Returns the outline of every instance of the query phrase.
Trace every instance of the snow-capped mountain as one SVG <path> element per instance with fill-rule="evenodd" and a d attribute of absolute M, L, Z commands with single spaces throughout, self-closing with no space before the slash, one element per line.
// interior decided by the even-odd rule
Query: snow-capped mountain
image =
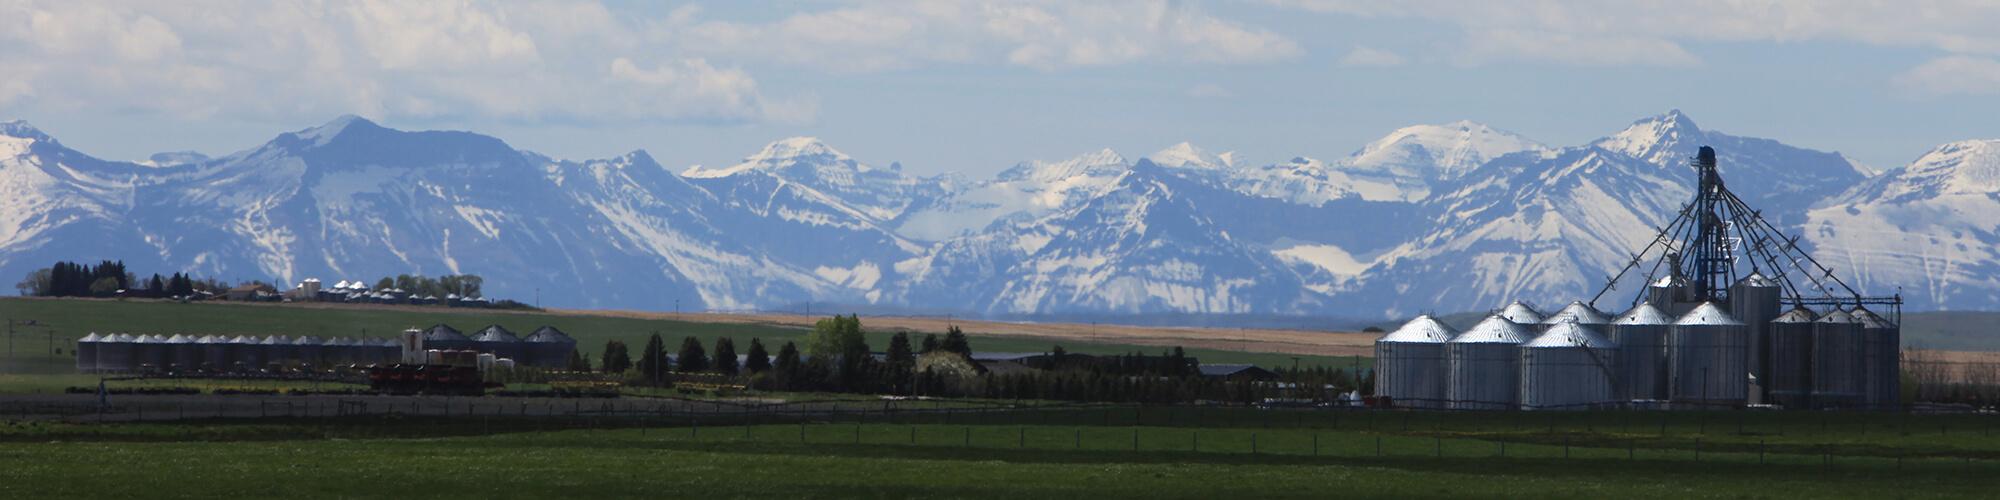
<path fill-rule="evenodd" d="M 1809 212 L 1803 234 L 1818 251 L 1816 257 L 1845 277 L 1850 285 L 1883 293 L 1896 286 L 1915 303 L 1941 309 L 1990 309 L 2000 302 L 2000 139 L 1953 142 L 1935 148 L 1907 166 L 1891 170 L 1851 190 L 1836 201 Z"/>
<path fill-rule="evenodd" d="M 516 149 L 497 138 L 467 132 L 401 131 L 351 116 L 283 135 L 245 151 L 213 158 L 194 153 L 164 153 L 140 162 L 105 161 L 75 151 L 24 122 L 0 123 L 0 270 L 19 275 L 58 260 L 122 259 L 137 270 L 274 281 L 453 273 L 483 274 L 491 294 L 568 307 L 727 309 L 787 308 L 802 301 L 1009 316 L 1158 313 L 1361 316 L 1483 309 L 1516 299 L 1547 303 L 1587 298 L 1688 199 L 1694 177 L 1686 161 L 1700 145 L 1715 146 L 1730 186 L 1853 283 L 1879 295 L 1900 284 L 1914 309 L 2000 307 L 2000 157 L 2000 140 L 1943 145 L 1910 165 L 1874 175 L 1841 156 L 1702 129 L 1676 110 L 1641 120 L 1589 144 L 1556 149 L 1471 121 L 1401 128 L 1337 161 L 1299 157 L 1262 165 L 1181 142 L 1133 162 L 1108 148 L 1059 161 L 1028 161 L 983 180 L 905 175 L 897 165 L 877 168 L 810 137 L 776 140 L 732 167 L 669 169 L 644 150 L 608 159 L 564 160 Z M 1621 290 L 1599 305 L 1613 308 L 1630 294 Z"/>

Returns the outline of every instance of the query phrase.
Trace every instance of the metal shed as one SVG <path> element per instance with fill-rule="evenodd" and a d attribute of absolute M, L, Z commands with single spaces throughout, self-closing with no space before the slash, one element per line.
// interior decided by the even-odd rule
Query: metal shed
<path fill-rule="evenodd" d="M 1615 396 L 1622 400 L 1667 400 L 1667 341 L 1674 319 L 1652 304 L 1642 302 L 1613 320 L 1607 327 L 1609 339 L 1619 347 L 1617 358 L 1618 373 L 1614 378 Z"/>
<path fill-rule="evenodd" d="M 1447 325 L 1428 315 L 1420 315 L 1376 341 L 1376 395 L 1390 398 L 1392 405 L 1421 408 L 1443 408 L 1448 367 L 1445 355 L 1445 344 L 1458 333 Z"/>
<path fill-rule="evenodd" d="M 1735 405 L 1745 402 L 1749 375 L 1746 355 L 1747 331 L 1744 325 L 1713 302 L 1703 302 L 1676 320 L 1670 330 L 1668 341 L 1670 398 L 1674 401 L 1704 405 Z"/>
<path fill-rule="evenodd" d="M 1521 358 L 1520 403 L 1523 409 L 1550 410 L 1588 409 L 1616 403 L 1612 379 L 1615 372 L 1617 346 L 1591 327 L 1573 322 L 1552 325 L 1546 332 L 1521 346 L 1519 352 Z"/>
<path fill-rule="evenodd" d="M 1514 408 L 1518 402 L 1520 345 L 1533 337 L 1530 330 L 1496 314 L 1488 317 L 1446 343 L 1448 374 L 1446 397 L 1450 408 L 1474 410 L 1505 410 Z"/>

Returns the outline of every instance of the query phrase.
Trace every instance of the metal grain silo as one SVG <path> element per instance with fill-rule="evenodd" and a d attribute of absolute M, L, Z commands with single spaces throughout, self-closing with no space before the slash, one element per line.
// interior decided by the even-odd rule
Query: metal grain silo
<path fill-rule="evenodd" d="M 1543 318 L 1536 331 L 1545 331 L 1553 325 L 1565 322 L 1574 322 L 1599 331 L 1612 320 L 1607 315 L 1580 301 L 1573 301 L 1562 309 Z"/>
<path fill-rule="evenodd" d="M 1536 328 L 1543 318 L 1543 315 L 1532 307 L 1520 301 L 1515 301 L 1504 307 L 1498 314 L 1502 317 L 1528 328 Z"/>
<path fill-rule="evenodd" d="M 95 332 L 91 332 L 75 342 L 75 353 L 76 357 L 75 366 L 78 373 L 93 373 L 99 370 L 98 364 L 98 345 L 102 337 Z"/>
<path fill-rule="evenodd" d="M 318 367 L 326 365 L 326 350 L 322 339 L 307 334 L 293 339 L 292 344 L 295 354 L 300 362 Z"/>
<path fill-rule="evenodd" d="M 100 337 L 98 344 L 97 367 L 100 372 L 128 372 L 134 370 L 137 365 L 133 352 L 133 336 L 121 333 L 114 333 Z"/>
<path fill-rule="evenodd" d="M 1863 307 L 1856 307 L 1851 314 L 1861 326 L 1862 342 L 1862 404 L 1869 409 L 1894 409 L 1900 407 L 1900 333 L 1899 326 Z"/>
<path fill-rule="evenodd" d="M 1420 315 L 1376 341 L 1376 395 L 1389 398 L 1392 405 L 1419 408 L 1443 408 L 1448 370 L 1445 354 L 1446 343 L 1458 333 L 1447 325 L 1428 315 Z"/>
<path fill-rule="evenodd" d="M 344 364 L 348 362 L 348 350 L 349 344 L 344 337 L 329 337 L 320 342 L 320 359 L 328 366 Z"/>
<path fill-rule="evenodd" d="M 1863 343 L 1862 325 L 1848 312 L 1836 308 L 1818 319 L 1814 325 L 1812 368 L 1812 405 L 1816 408 L 1852 408 L 1862 404 L 1861 394 L 1864 388 Z"/>
<path fill-rule="evenodd" d="M 530 334 L 524 341 L 528 344 L 525 359 L 522 363 L 534 366 L 553 368 L 564 368 L 576 346 L 576 341 L 555 327 L 549 326 L 542 326 Z"/>
<path fill-rule="evenodd" d="M 200 346 L 194 343 L 192 338 L 181 334 L 177 334 L 167 338 L 164 342 L 170 352 L 170 363 L 176 371 L 185 371 L 197 368 L 201 360 L 201 351 Z"/>
<path fill-rule="evenodd" d="M 1446 398 L 1449 408 L 1479 410 L 1505 410 L 1514 408 L 1518 401 L 1519 361 L 1519 346 L 1534 336 L 1530 330 L 1496 314 L 1488 317 L 1446 343 L 1448 376 L 1446 387 Z"/>
<path fill-rule="evenodd" d="M 229 355 L 227 347 L 228 338 L 215 335 L 205 335 L 194 340 L 202 352 L 203 370 L 224 370 L 228 369 Z"/>
<path fill-rule="evenodd" d="M 1749 374 L 1746 355 L 1748 335 L 1745 326 L 1713 302 L 1704 302 L 1677 319 L 1671 327 L 1668 340 L 1669 376 L 1669 396 L 1673 401 L 1711 405 L 1736 405 L 1745 402 Z"/>
<path fill-rule="evenodd" d="M 1737 282 L 1729 288 L 1730 314 L 1745 324 L 1747 337 L 1746 348 L 1747 364 L 1758 390 L 1747 394 L 1752 403 L 1763 403 L 1769 390 L 1767 358 L 1763 353 L 1769 346 L 1769 323 L 1779 315 L 1779 301 L 1782 290 L 1777 282 L 1755 271 Z"/>
<path fill-rule="evenodd" d="M 376 342 L 374 353 L 371 363 L 382 364 L 392 364 L 399 361 L 402 351 L 402 342 L 394 338 L 385 338 Z"/>
<path fill-rule="evenodd" d="M 171 349 L 163 343 L 164 338 L 151 335 L 136 335 L 132 342 L 132 351 L 135 363 L 141 370 L 164 371 L 166 366 L 171 359 Z"/>
<path fill-rule="evenodd" d="M 257 345 L 262 339 L 239 335 L 228 340 L 228 352 L 227 365 L 233 370 L 239 369 L 253 371 L 261 368 L 263 351 Z"/>
<path fill-rule="evenodd" d="M 272 335 L 260 338 L 253 348 L 258 352 L 257 367 L 262 368 L 274 363 L 281 364 L 294 361 L 296 357 L 295 350 L 292 345 L 292 339 L 284 335 Z"/>
<path fill-rule="evenodd" d="M 1622 400 L 1667 400 L 1667 361 L 1666 347 L 1670 329 L 1674 319 L 1652 304 L 1642 302 L 1613 320 L 1606 328 L 1610 340 L 1619 347 L 1617 358 L 1618 370 L 1614 378 L 1615 396 Z"/>
<path fill-rule="evenodd" d="M 520 356 L 523 344 L 518 336 L 500 325 L 494 324 L 482 329 L 471 336 L 479 351 L 493 354 L 497 357 L 516 358 Z"/>
<path fill-rule="evenodd" d="M 1617 346 L 1589 326 L 1571 322 L 1554 324 L 1545 332 L 1519 347 L 1521 375 L 1518 388 L 1520 404 L 1523 409 L 1587 409 L 1616 401 L 1612 381 L 1615 371 Z"/>
<path fill-rule="evenodd" d="M 1664 276 L 1647 286 L 1645 303 L 1650 304 L 1670 315 L 1678 316 L 1690 310 L 1691 304 L 1685 301 L 1686 279 L 1675 273 Z"/>
<path fill-rule="evenodd" d="M 1769 342 L 1765 351 L 1766 369 L 1765 387 L 1770 394 L 1773 402 L 1787 408 L 1800 409 L 1811 408 L 1813 343 L 1816 318 L 1812 311 L 1803 307 L 1795 307 L 1771 320 L 1768 330 Z"/>
<path fill-rule="evenodd" d="M 478 346 L 471 339 L 456 329 L 445 324 L 440 323 L 430 328 L 425 331 L 425 349 L 452 350 L 474 350 Z"/>

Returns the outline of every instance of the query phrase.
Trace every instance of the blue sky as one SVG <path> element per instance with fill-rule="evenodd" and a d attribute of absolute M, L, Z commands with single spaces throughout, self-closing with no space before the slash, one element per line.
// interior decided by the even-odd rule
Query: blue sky
<path fill-rule="evenodd" d="M 398 128 L 471 130 L 496 135 L 521 148 L 569 158 L 605 157 L 643 148 L 671 167 L 728 164 L 779 137 L 814 135 L 870 164 L 900 161 L 913 173 L 962 172 L 979 178 L 1027 159 L 1060 159 L 1107 146 L 1135 157 L 1183 140 L 1264 163 L 1300 156 L 1337 158 L 1400 126 L 1470 119 L 1562 146 L 1614 132 L 1632 120 L 1678 107 L 1709 128 L 1843 153 L 1875 168 L 1897 167 L 1942 142 L 2000 135 L 2000 8 L 1980 2 L 1687 1 L 1626 3 L 1550 0 L 1519 2 L 1285 0 L 1224 2 L 734 2 L 282 3 L 215 1 L 110 4 L 0 1 L 0 119 L 26 119 L 84 152 L 122 160 L 180 148 L 221 155 L 352 112 Z"/>

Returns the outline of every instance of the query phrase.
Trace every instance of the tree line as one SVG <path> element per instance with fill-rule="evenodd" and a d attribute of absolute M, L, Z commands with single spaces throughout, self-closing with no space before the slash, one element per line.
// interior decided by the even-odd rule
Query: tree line
<path fill-rule="evenodd" d="M 824 318 L 799 342 L 784 341 L 773 354 L 760 338 L 751 338 L 740 364 L 735 340 L 721 336 L 706 344 L 696 337 L 684 337 L 671 357 L 667 340 L 656 331 L 636 354 L 621 340 L 608 341 L 593 365 L 590 355 L 572 353 L 569 371 L 596 371 L 623 377 L 628 383 L 653 387 L 673 387 L 677 382 L 720 377 L 762 390 L 858 393 L 915 396 L 1055 400 L 1089 402 L 1184 403 L 1199 401 L 1255 402 L 1270 398 L 1333 399 L 1335 395 L 1358 388 L 1357 380 L 1341 369 L 1321 367 L 1277 370 L 1281 383 L 1214 379 L 1201 376 L 1196 361 L 1177 346 L 1153 356 L 1136 352 L 1109 356 L 1069 354 L 1060 345 L 1026 363 L 1030 370 L 1008 373 L 991 373 L 974 360 L 968 336 L 954 325 L 942 336 L 928 333 L 915 343 L 907 332 L 891 336 L 888 348 L 878 357 L 869 347 L 857 315 Z"/>
<path fill-rule="evenodd" d="M 200 279 L 181 273 L 175 273 L 170 276 L 152 275 L 148 278 L 142 279 L 129 272 L 122 261 L 105 260 L 96 265 L 60 261 L 49 267 L 32 271 L 15 286 L 21 295 L 47 297 L 113 297 L 123 290 L 126 296 L 157 298 L 188 296 L 199 290 L 219 294 L 227 288 L 221 281 L 210 278 Z"/>

